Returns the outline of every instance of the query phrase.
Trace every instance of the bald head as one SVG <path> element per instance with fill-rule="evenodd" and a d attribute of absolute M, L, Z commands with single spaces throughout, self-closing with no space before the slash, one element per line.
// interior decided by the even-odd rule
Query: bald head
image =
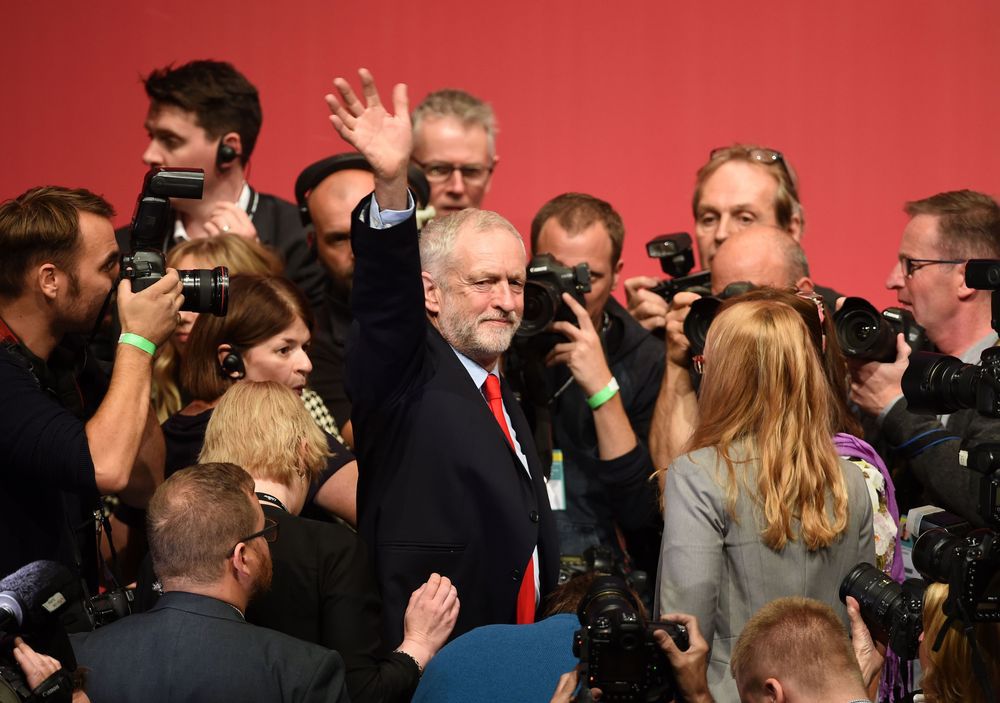
<path fill-rule="evenodd" d="M 808 266 L 804 252 L 795 239 L 786 232 L 776 227 L 758 225 L 734 233 L 721 244 L 712 263 L 712 293 L 718 295 L 729 285 L 736 282 L 749 282 L 758 286 L 769 286 L 779 288 L 794 288 L 805 291 L 812 290 L 813 286 L 809 278 Z"/>
<path fill-rule="evenodd" d="M 307 200 L 310 216 L 315 227 L 317 255 L 337 288 L 350 291 L 353 275 L 354 263 L 350 243 L 350 220 L 352 212 L 359 202 L 374 189 L 374 176 L 369 171 L 349 169 L 335 172 L 323 180 L 309 193 Z"/>

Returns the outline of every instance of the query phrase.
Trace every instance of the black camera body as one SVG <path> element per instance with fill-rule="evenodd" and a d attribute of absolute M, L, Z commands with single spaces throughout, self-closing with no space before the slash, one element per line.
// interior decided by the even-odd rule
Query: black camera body
<path fill-rule="evenodd" d="M 922 613 L 923 595 L 926 585 L 921 579 L 907 579 L 901 586 L 872 564 L 860 563 L 852 569 L 841 583 L 839 594 L 842 601 L 846 602 L 846 596 L 852 596 L 858 601 L 862 617 L 870 629 L 874 638 L 885 644 L 904 661 L 917 658 L 920 635 L 922 631 Z"/>
<path fill-rule="evenodd" d="M 920 535 L 913 549 L 913 564 L 927 580 L 949 583 L 949 594 L 945 606 L 946 614 L 960 618 L 965 622 L 1000 622 L 1000 535 L 992 529 L 970 530 L 967 524 L 949 529 L 934 529 Z"/>
<path fill-rule="evenodd" d="M 703 354 L 709 328 L 723 302 L 728 299 L 748 292 L 757 286 L 749 282 L 740 281 L 729 284 L 719 296 L 706 295 L 693 302 L 684 321 L 683 329 L 689 343 L 689 355 L 693 358 Z"/>
<path fill-rule="evenodd" d="M 572 267 L 565 266 L 549 254 L 538 254 L 533 256 L 528 265 L 524 294 L 524 310 L 521 324 L 516 334 L 520 338 L 534 337 L 546 331 L 553 321 L 562 320 L 576 323 L 576 318 L 562 300 L 562 293 L 568 293 L 583 306 L 585 293 L 591 290 L 590 272 L 588 264 L 582 263 Z"/>
<path fill-rule="evenodd" d="M 834 316 L 835 327 L 839 343 L 845 355 L 853 358 L 887 363 L 895 360 L 897 355 L 896 344 L 896 335 L 902 332 L 907 343 L 914 352 L 928 350 L 930 346 L 923 329 L 909 311 L 896 307 L 887 308 L 881 313 L 865 299 L 858 297 L 848 297 Z"/>
<path fill-rule="evenodd" d="M 602 701 L 613 703 L 624 701 L 649 702 L 674 699 L 674 676 L 669 662 L 652 635 L 656 630 L 665 630 L 681 651 L 689 648 L 687 629 L 680 625 L 671 623 L 646 623 L 640 613 L 637 602 L 619 576 L 601 576 L 596 578 L 578 610 L 581 627 L 574 636 L 574 653 L 585 666 L 586 686 L 602 690 Z"/>
<path fill-rule="evenodd" d="M 121 256 L 121 277 L 129 279 L 134 293 L 148 288 L 166 274 L 166 264 L 162 245 L 174 220 L 169 198 L 182 198 L 201 199 L 205 176 L 201 169 L 169 169 L 160 167 L 150 169 L 146 174 L 130 227 L 130 251 Z M 212 269 L 178 270 L 182 282 L 184 302 L 181 309 L 196 312 L 209 312 L 218 316 L 225 316 L 228 305 L 229 275 L 225 266 Z"/>
<path fill-rule="evenodd" d="M 710 295 L 710 272 L 706 270 L 693 274 L 689 274 L 694 265 L 694 256 L 691 235 L 683 232 L 659 235 L 647 242 L 646 247 L 648 256 L 659 260 L 663 272 L 671 278 L 662 282 L 650 290 L 659 295 L 669 303 L 678 292 L 690 291 L 705 295 Z"/>

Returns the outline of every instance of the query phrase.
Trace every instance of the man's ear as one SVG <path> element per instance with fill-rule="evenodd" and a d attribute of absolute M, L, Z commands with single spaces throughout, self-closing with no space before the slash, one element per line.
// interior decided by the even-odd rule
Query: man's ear
<path fill-rule="evenodd" d="M 620 274 L 623 269 L 624 261 L 620 259 L 614 267 L 612 273 L 611 290 L 615 290 L 617 287 Z"/>
<path fill-rule="evenodd" d="M 248 557 L 249 547 L 247 543 L 241 542 L 236 547 L 232 555 L 229 560 L 229 568 L 233 569 L 234 574 L 237 579 L 250 579 L 252 575 L 248 562 Z"/>
<path fill-rule="evenodd" d="M 241 137 L 238 132 L 232 131 L 225 134 L 220 141 L 220 146 L 225 145 L 232 149 L 237 156 L 230 161 L 223 163 L 219 163 L 220 170 L 226 170 L 235 166 L 241 166 L 243 162 L 242 160 L 243 150 Z"/>
<path fill-rule="evenodd" d="M 815 285 L 809 277 L 804 276 L 796 281 L 795 285 L 796 291 L 803 293 L 812 293 L 815 289 Z"/>
<path fill-rule="evenodd" d="M 55 298 L 61 287 L 61 283 L 64 275 L 53 263 L 45 263 L 36 268 L 34 277 L 37 288 L 46 298 L 51 300 Z"/>
<path fill-rule="evenodd" d="M 495 170 L 501 158 L 497 155 L 494 155 L 492 161 L 492 169 L 488 177 L 484 188 L 484 192 L 487 193 L 489 192 L 492 182 L 492 177 Z"/>
<path fill-rule="evenodd" d="M 801 239 L 803 232 L 803 226 L 801 213 L 797 212 L 792 215 L 787 232 L 796 242 L 801 243 Z"/>
<path fill-rule="evenodd" d="M 763 687 L 766 697 L 776 703 L 783 703 L 787 700 L 781 682 L 775 678 L 769 678 L 764 681 Z"/>
<path fill-rule="evenodd" d="M 955 267 L 955 274 L 960 279 L 957 290 L 957 297 L 963 301 L 970 299 L 980 293 L 982 291 L 968 287 L 965 282 L 966 263 L 963 263 Z"/>
<path fill-rule="evenodd" d="M 425 307 L 428 312 L 433 318 L 440 314 L 440 295 L 441 291 L 440 287 L 434 280 L 430 273 L 423 271 L 421 275 L 424 289 L 425 303 Z"/>

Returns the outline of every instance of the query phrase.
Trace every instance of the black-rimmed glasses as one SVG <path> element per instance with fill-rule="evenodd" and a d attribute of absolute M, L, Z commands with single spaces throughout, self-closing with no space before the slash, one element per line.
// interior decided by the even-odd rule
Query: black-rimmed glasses
<path fill-rule="evenodd" d="M 927 266 L 937 264 L 963 264 L 968 261 L 964 259 L 960 260 L 945 260 L 923 259 L 915 259 L 903 256 L 899 256 L 899 261 L 902 271 L 907 278 L 912 277 L 915 272 Z"/>
<path fill-rule="evenodd" d="M 422 169 L 429 182 L 438 183 L 446 181 L 458 170 L 464 182 L 471 185 L 483 185 L 493 171 L 493 166 L 478 164 L 455 164 L 444 162 L 432 162 L 424 164 L 414 159 L 413 162 Z"/>
<path fill-rule="evenodd" d="M 275 542 L 278 536 L 279 529 L 279 524 L 275 521 L 265 517 L 265 525 L 263 529 L 241 539 L 228 551 L 227 558 L 233 555 L 237 546 L 241 543 L 247 543 L 256 538 L 260 537 L 264 538 L 266 542 L 271 543 Z"/>

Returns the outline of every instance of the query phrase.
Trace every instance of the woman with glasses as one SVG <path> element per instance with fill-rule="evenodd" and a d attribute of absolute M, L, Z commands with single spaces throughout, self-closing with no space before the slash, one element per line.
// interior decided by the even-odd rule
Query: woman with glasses
<path fill-rule="evenodd" d="M 697 423 L 686 454 L 674 461 L 666 472 L 664 492 L 664 526 L 657 594 L 659 612 L 683 612 L 695 615 L 712 650 L 708 670 L 710 690 L 718 703 L 740 700 L 729 669 L 730 652 L 747 619 L 763 605 L 779 596 L 798 595 L 819 599 L 846 615 L 837 593 L 842 578 L 859 562 L 874 563 L 872 507 L 862 470 L 838 456 L 832 437 L 838 429 L 838 405 L 805 321 L 792 306 L 773 300 L 733 301 L 716 316 L 707 334 Z"/>
<path fill-rule="evenodd" d="M 326 439 L 292 390 L 275 381 L 237 383 L 225 393 L 208 422 L 200 463 L 226 462 L 239 464 L 254 478 L 256 494 L 269 524 L 261 534 L 270 544 L 274 572 L 270 589 L 254 598 L 247 610 L 246 620 L 338 651 L 346 663 L 348 691 L 353 702 L 409 701 L 423 668 L 445 642 L 457 618 L 459 605 L 455 589 L 448 580 L 434 575 L 413 594 L 403 622 L 404 640 L 392 651 L 381 643 L 381 603 L 365 548 L 353 531 L 341 525 L 299 517 L 310 487 L 321 473 L 329 453 Z"/>

